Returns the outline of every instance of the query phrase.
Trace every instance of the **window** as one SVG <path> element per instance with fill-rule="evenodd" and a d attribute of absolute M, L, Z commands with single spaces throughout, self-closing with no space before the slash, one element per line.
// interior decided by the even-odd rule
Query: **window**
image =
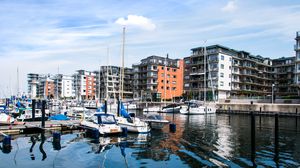
<path fill-rule="evenodd" d="M 167 80 L 166 83 L 169 84 L 169 80 Z"/>
<path fill-rule="evenodd" d="M 229 81 L 229 86 L 231 86 L 231 83 Z"/>
<path fill-rule="evenodd" d="M 176 69 L 173 69 L 173 72 L 176 72 Z"/>
<path fill-rule="evenodd" d="M 221 69 L 224 69 L 224 64 L 221 64 Z"/>
<path fill-rule="evenodd" d="M 172 81 L 173 84 L 176 84 L 176 81 Z"/>
<path fill-rule="evenodd" d="M 176 78 L 176 75 L 173 75 L 173 78 Z"/>
<path fill-rule="evenodd" d="M 229 66 L 230 71 L 231 70 L 231 66 Z"/>
<path fill-rule="evenodd" d="M 166 90 L 169 90 L 169 87 L 167 87 Z"/>
<path fill-rule="evenodd" d="M 167 71 L 171 70 L 169 69 L 171 68 L 167 68 Z"/>
<path fill-rule="evenodd" d="M 229 59 L 230 63 L 232 60 L 231 56 Z"/>
<path fill-rule="evenodd" d="M 167 74 L 167 78 L 170 78 L 170 74 Z"/>
<path fill-rule="evenodd" d="M 220 81 L 220 86 L 224 86 L 224 82 L 222 81 Z"/>
<path fill-rule="evenodd" d="M 173 88 L 171 89 L 175 91 L 176 89 L 176 87 L 171 87 Z"/>
<path fill-rule="evenodd" d="M 161 67 L 162 70 L 164 70 L 164 67 Z"/>
<path fill-rule="evenodd" d="M 224 55 L 221 55 L 221 60 L 224 60 Z"/>
<path fill-rule="evenodd" d="M 220 73 L 220 77 L 224 77 L 224 73 Z"/>
<path fill-rule="evenodd" d="M 231 78 L 231 74 L 229 74 L 229 78 Z"/>
<path fill-rule="evenodd" d="M 163 74 L 162 72 L 161 77 L 164 77 L 164 73 Z"/>
<path fill-rule="evenodd" d="M 161 85 L 161 89 L 164 89 L 163 85 L 162 87 Z"/>
<path fill-rule="evenodd" d="M 164 81 L 165 80 L 161 80 L 162 84 Z"/>

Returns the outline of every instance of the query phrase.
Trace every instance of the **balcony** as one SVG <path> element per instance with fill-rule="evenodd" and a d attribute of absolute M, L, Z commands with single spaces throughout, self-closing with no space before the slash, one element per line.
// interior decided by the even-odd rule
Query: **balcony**
<path fill-rule="evenodd" d="M 294 50 L 300 50 L 300 46 L 298 45 L 294 45 Z"/>
<path fill-rule="evenodd" d="M 195 70 L 190 73 L 191 76 L 200 75 L 204 75 L 204 71 L 202 70 Z"/>

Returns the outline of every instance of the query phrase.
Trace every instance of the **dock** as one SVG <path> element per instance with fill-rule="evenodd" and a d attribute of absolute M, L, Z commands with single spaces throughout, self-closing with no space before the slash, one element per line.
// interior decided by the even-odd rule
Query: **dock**
<path fill-rule="evenodd" d="M 48 121 L 45 121 L 45 125 L 43 128 L 41 121 L 26 122 L 23 124 L 13 125 L 15 124 L 9 125 L 4 125 L 0 126 L 0 132 L 3 133 L 12 135 L 15 134 L 23 134 L 30 133 L 39 132 L 43 130 L 67 130 L 78 129 L 80 125 L 80 120 L 52 120 Z"/>

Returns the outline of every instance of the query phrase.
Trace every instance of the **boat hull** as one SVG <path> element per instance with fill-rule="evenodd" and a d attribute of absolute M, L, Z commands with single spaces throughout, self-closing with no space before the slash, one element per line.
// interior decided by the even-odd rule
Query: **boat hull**
<path fill-rule="evenodd" d="M 178 107 L 170 108 L 163 108 L 161 111 L 161 113 L 179 113 L 181 108 L 180 106 L 176 106 Z"/>
<path fill-rule="evenodd" d="M 201 106 L 193 108 L 190 107 L 189 110 L 187 106 L 185 106 L 180 109 L 180 113 L 186 115 L 200 115 L 211 114 L 215 114 L 216 112 L 216 108 L 212 106 Z"/>
<path fill-rule="evenodd" d="M 128 118 L 124 118 L 120 117 L 118 120 L 118 124 L 122 127 L 126 127 L 128 132 L 139 133 L 147 133 L 151 131 L 151 130 L 150 126 L 146 123 L 147 122 L 141 121 L 137 118 L 133 118 L 131 123 L 126 119 Z"/>
<path fill-rule="evenodd" d="M 98 129 L 100 134 L 102 135 L 113 134 L 118 134 L 122 132 L 122 131 L 121 127 L 115 124 L 101 124 L 101 125 L 93 123 L 94 122 L 85 121 L 85 120 L 81 122 L 81 125 L 89 129 Z"/>

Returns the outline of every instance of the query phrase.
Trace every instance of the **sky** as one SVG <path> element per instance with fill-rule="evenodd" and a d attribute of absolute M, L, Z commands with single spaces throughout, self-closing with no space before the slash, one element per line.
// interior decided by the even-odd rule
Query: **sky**
<path fill-rule="evenodd" d="M 91 71 L 97 70 L 102 65 L 121 65 L 122 28 L 126 26 L 125 47 L 125 65 L 128 67 L 146 57 L 153 55 L 165 56 L 168 54 L 170 58 L 182 58 L 191 55 L 190 49 L 206 45 L 220 44 L 234 49 L 247 51 L 254 55 L 258 55 L 271 58 L 288 57 L 296 55 L 293 49 L 295 42 L 296 31 L 300 31 L 300 1 L 296 0 L 187 0 L 87 0 L 24 0 L 20 1 L 14 0 L 0 0 L 0 97 L 6 97 L 17 93 L 18 87 L 20 92 L 27 92 L 27 73 L 53 74 L 60 73 L 68 75 L 72 75 L 76 70 L 83 69 Z"/>

